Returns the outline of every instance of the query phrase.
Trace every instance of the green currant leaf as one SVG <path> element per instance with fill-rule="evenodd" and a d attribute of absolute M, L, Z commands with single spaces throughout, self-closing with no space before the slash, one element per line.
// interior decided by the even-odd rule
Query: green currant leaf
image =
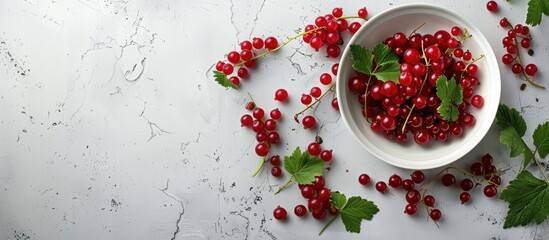
<path fill-rule="evenodd" d="M 370 50 L 360 45 L 352 45 L 350 46 L 351 52 L 351 56 L 353 64 L 352 66 L 354 70 L 366 74 L 371 74 L 373 71 L 373 56 Z"/>
<path fill-rule="evenodd" d="M 382 67 L 389 64 L 398 63 L 399 59 L 399 58 L 388 46 L 383 43 L 380 43 L 374 47 L 374 54 L 375 60 L 377 65 Z"/>
<path fill-rule="evenodd" d="M 347 200 L 345 195 L 339 192 L 335 191 L 331 193 L 331 201 L 337 209 L 342 209 L 345 205 Z"/>
<path fill-rule="evenodd" d="M 535 26 L 540 24 L 542 20 L 542 14 L 548 16 L 549 14 L 549 0 L 530 0 L 528 3 L 528 7 L 526 19 L 526 23 L 532 26 Z"/>
<path fill-rule="evenodd" d="M 514 128 L 521 137 L 524 136 L 527 127 L 525 121 L 518 111 L 503 104 L 500 104 L 497 111 L 496 118 L 496 124 L 503 129 L 510 127 Z"/>
<path fill-rule="evenodd" d="M 437 109 L 437 110 L 441 115 L 443 120 L 450 121 L 452 122 L 457 120 L 459 114 L 459 110 L 458 109 L 455 105 L 451 103 L 446 101 L 442 101 L 440 106 Z"/>
<path fill-rule="evenodd" d="M 376 70 L 373 74 L 377 79 L 382 81 L 384 82 L 388 81 L 392 81 L 398 84 L 399 82 L 398 78 L 400 74 L 400 64 L 397 62 L 390 62 L 380 66 L 380 67 L 381 68 Z"/>
<path fill-rule="evenodd" d="M 235 89 L 239 89 L 239 87 L 230 81 L 224 73 L 219 71 L 214 71 L 214 75 L 215 81 L 219 83 L 222 86 L 227 88 L 229 87 Z"/>
<path fill-rule="evenodd" d="M 341 218 L 347 232 L 360 233 L 361 227 L 361 221 L 364 219 L 371 220 L 375 214 L 379 211 L 378 207 L 372 202 L 357 196 L 355 196 L 348 199 L 347 203 L 340 211 Z"/>
<path fill-rule="evenodd" d="M 529 171 L 523 171 L 517 175 L 517 177 L 501 192 L 500 199 L 501 199 L 509 203 L 509 209 L 504 224 L 504 228 L 519 226 L 524 226 L 533 221 L 539 224 L 546 220 L 549 213 L 549 187 L 548 183 L 535 177 Z"/>
<path fill-rule="evenodd" d="M 538 153 L 541 158 L 545 158 L 547 155 L 549 151 L 549 122 L 545 122 L 544 124 L 540 124 L 535 130 L 533 134 L 534 145 L 536 146 L 537 150 Z"/>
<path fill-rule="evenodd" d="M 449 81 L 444 75 L 442 75 L 437 79 L 436 84 L 437 96 L 443 101 L 447 101 L 453 103 L 457 105 L 462 103 L 463 99 L 463 95 L 461 86 L 457 84 L 456 80 L 452 77 Z"/>
<path fill-rule="evenodd" d="M 524 153 L 523 167 L 526 167 L 531 161 L 533 157 L 532 153 L 528 147 L 524 142 L 521 137 L 514 128 L 510 127 L 505 129 L 500 132 L 500 143 L 507 145 L 511 149 L 510 157 L 516 157 Z"/>
<path fill-rule="evenodd" d="M 301 152 L 301 148 L 297 147 L 291 156 L 286 156 L 284 160 L 284 167 L 287 172 L 290 173 L 298 184 L 309 184 L 314 181 L 316 176 L 322 176 L 324 169 L 324 161 L 317 157 L 311 156 L 307 151 Z"/>

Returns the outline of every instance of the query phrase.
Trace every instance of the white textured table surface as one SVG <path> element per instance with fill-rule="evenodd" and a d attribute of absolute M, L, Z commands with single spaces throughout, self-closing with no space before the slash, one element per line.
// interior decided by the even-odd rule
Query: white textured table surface
<path fill-rule="evenodd" d="M 316 132 L 304 130 L 289 117 L 301 107 L 296 97 L 318 83 L 318 76 L 334 63 L 297 41 L 260 62 L 240 91 L 229 91 L 217 85 L 211 76 L 212 65 L 238 46 L 238 42 L 257 36 L 275 36 L 281 39 L 294 34 L 320 14 L 327 14 L 336 5 L 353 14 L 360 6 L 367 5 L 371 16 L 390 7 L 412 1 L 224 1 L 76 1 L 0 0 L 0 239 L 314 239 L 324 223 L 292 216 L 283 223 L 273 220 L 272 211 L 279 204 L 290 210 L 304 202 L 294 185 L 277 196 L 272 194 L 285 179 L 275 179 L 265 171 L 255 178 L 249 176 L 260 161 L 253 151 L 255 139 L 251 132 L 240 128 L 239 118 L 243 114 L 248 90 L 265 109 L 280 107 L 286 116 L 279 127 L 283 140 L 276 151 L 284 156 L 297 146 L 304 147 L 313 140 Z M 457 189 L 434 188 L 438 204 L 444 215 L 439 228 L 426 220 L 425 211 L 411 218 L 402 213 L 405 203 L 402 192 L 392 191 L 383 195 L 357 185 L 357 176 L 364 171 L 377 180 L 386 180 L 392 173 L 409 174 L 409 170 L 398 169 L 375 159 L 358 144 L 346 129 L 340 116 L 325 102 L 315 111 L 321 125 L 317 132 L 324 140 L 323 148 L 334 149 L 334 161 L 326 177 L 330 188 L 352 195 L 358 194 L 374 201 L 382 210 L 372 220 L 363 222 L 361 235 L 346 233 L 341 223 L 332 225 L 320 239 L 525 239 L 549 239 L 549 223 L 503 230 L 502 226 L 507 207 L 501 200 L 484 198 L 480 189 L 474 191 L 472 203 L 459 205 Z M 501 0 L 499 14 L 489 14 L 485 8 L 486 1 L 446 1 L 429 1 L 461 13 L 478 27 L 492 44 L 497 56 L 502 56 L 501 40 L 505 33 L 497 24 L 504 15 L 514 22 L 524 21 L 526 3 L 517 1 L 512 6 Z M 530 134 L 535 125 L 548 120 L 548 92 L 529 87 L 524 91 L 519 90 L 520 81 L 504 66 L 500 66 L 502 74 L 502 102 L 519 109 L 525 114 Z M 508 150 L 499 143 L 497 126 L 493 128 L 477 148 L 455 164 L 463 166 L 487 151 L 492 153 L 500 169 L 511 168 L 502 177 L 506 184 L 516 173 L 518 160 L 508 158 Z M 540 66 L 539 82 L 547 86 L 549 46 L 549 20 L 545 18 L 541 26 L 532 29 L 536 54 L 531 60 Z M 282 106 L 272 101 L 273 90 L 281 87 L 288 89 L 294 101 Z M 426 172 L 432 176 L 436 169 Z"/>

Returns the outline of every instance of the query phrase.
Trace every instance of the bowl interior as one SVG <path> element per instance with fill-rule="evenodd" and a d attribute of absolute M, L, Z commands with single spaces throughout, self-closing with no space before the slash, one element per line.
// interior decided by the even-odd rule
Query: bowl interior
<path fill-rule="evenodd" d="M 453 26 L 459 26 L 469 32 L 473 37 L 466 40 L 463 49 L 469 49 L 476 59 L 483 53 L 484 58 L 476 62 L 479 68 L 478 76 L 480 83 L 475 90 L 475 94 L 482 95 L 485 101 L 483 108 L 477 109 L 471 106 L 468 110 L 477 118 L 474 126 L 465 128 L 464 135 L 460 137 L 452 137 L 446 142 L 433 141 L 429 144 L 422 146 L 414 143 L 413 137 L 409 134 L 407 144 L 399 144 L 394 141 L 385 139 L 382 135 L 372 131 L 369 124 L 361 113 L 361 106 L 358 101 L 358 96 L 350 92 L 348 88 L 348 79 L 354 75 L 349 47 L 345 48 L 339 67 L 337 82 L 337 94 L 343 119 L 353 134 L 364 147 L 375 156 L 388 163 L 400 167 L 414 169 L 423 169 L 439 167 L 450 163 L 458 159 L 467 153 L 477 145 L 487 132 L 493 122 L 500 98 L 500 81 L 499 70 L 495 56 L 488 42 L 479 30 L 469 22 L 453 12 L 436 6 L 424 4 L 411 4 L 392 8 L 370 19 L 353 37 L 348 44 L 359 44 L 371 49 L 377 44 L 397 32 L 403 32 L 406 36 L 423 23 L 426 24 L 416 32 L 423 34 L 433 34 L 437 31 L 443 29 L 449 32 Z"/>

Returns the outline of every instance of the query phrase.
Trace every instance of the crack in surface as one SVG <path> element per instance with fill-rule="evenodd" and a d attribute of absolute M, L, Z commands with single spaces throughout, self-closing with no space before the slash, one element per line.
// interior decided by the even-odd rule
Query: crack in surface
<path fill-rule="evenodd" d="M 170 240 L 175 240 L 180 231 L 181 230 L 179 225 L 185 212 L 185 208 L 183 202 L 171 194 L 167 192 L 167 191 L 169 187 L 169 179 L 167 179 L 166 185 L 163 189 L 159 189 L 163 194 L 172 199 L 180 203 L 182 209 L 178 216 L 176 223 L 176 228 Z"/>
<path fill-rule="evenodd" d="M 248 37 L 248 39 L 252 39 L 252 37 L 251 37 L 257 24 L 258 18 L 259 13 L 263 10 L 266 0 L 263 0 L 263 1 L 258 11 L 257 13 L 256 11 L 255 17 L 253 21 L 254 24 L 253 24 L 252 28 Z"/>

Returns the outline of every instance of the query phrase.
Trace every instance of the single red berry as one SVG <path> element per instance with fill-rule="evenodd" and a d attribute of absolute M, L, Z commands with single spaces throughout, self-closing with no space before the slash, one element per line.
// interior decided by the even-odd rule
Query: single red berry
<path fill-rule="evenodd" d="M 349 25 L 349 31 L 352 33 L 350 34 L 354 34 L 360 29 L 361 25 L 361 24 L 357 22 L 354 22 Z"/>
<path fill-rule="evenodd" d="M 306 185 L 302 188 L 301 189 L 301 194 L 304 198 L 308 199 L 312 199 L 316 193 L 314 187 L 310 185 Z"/>
<path fill-rule="evenodd" d="M 509 24 L 508 20 L 506 19 L 508 18 L 502 18 L 500 21 L 500 26 L 505 27 L 507 27 Z"/>
<path fill-rule="evenodd" d="M 261 120 L 254 120 L 252 123 L 252 127 L 253 131 L 257 133 L 262 132 L 264 131 L 265 127 L 264 122 Z"/>
<path fill-rule="evenodd" d="M 331 195 L 331 190 L 327 188 L 324 188 L 319 191 L 318 192 L 318 198 L 322 201 L 328 201 L 330 199 Z"/>
<path fill-rule="evenodd" d="M 332 107 L 336 110 L 339 110 L 338 100 L 337 98 L 333 98 L 331 103 Z"/>
<path fill-rule="evenodd" d="M 431 195 L 428 195 L 424 196 L 423 200 L 426 206 L 433 207 L 435 203 L 435 198 Z"/>
<path fill-rule="evenodd" d="M 228 61 L 234 64 L 238 63 L 240 59 L 240 55 L 239 53 L 235 51 L 231 51 L 228 55 L 227 57 Z"/>
<path fill-rule="evenodd" d="M 502 62 L 507 65 L 512 63 L 514 60 L 513 56 L 510 54 L 504 54 L 502 58 Z"/>
<path fill-rule="evenodd" d="M 433 209 L 432 211 L 431 209 L 430 215 L 429 213 L 431 219 L 434 221 L 437 221 L 441 219 L 442 215 L 441 211 L 437 209 Z"/>
<path fill-rule="evenodd" d="M 368 16 L 368 12 L 366 8 L 362 8 L 358 10 L 358 16 L 362 18 L 366 18 Z"/>
<path fill-rule="evenodd" d="M 330 150 L 323 150 L 320 154 L 320 158 L 325 162 L 329 162 L 331 161 L 333 157 L 332 155 L 332 151 Z"/>
<path fill-rule="evenodd" d="M 262 49 L 264 46 L 264 42 L 262 38 L 259 38 L 255 37 L 257 38 L 253 38 L 253 47 L 256 49 Z"/>
<path fill-rule="evenodd" d="M 240 68 L 237 72 L 238 77 L 243 78 L 247 78 L 249 74 L 248 70 L 245 68 Z"/>
<path fill-rule="evenodd" d="M 325 180 L 322 176 L 319 176 L 315 177 L 314 185 L 315 189 L 319 190 L 323 188 L 324 188 L 325 184 Z"/>
<path fill-rule="evenodd" d="M 265 48 L 271 51 L 276 48 L 278 47 L 278 40 L 274 37 L 271 36 L 266 38 L 264 44 L 265 42 Z"/>
<path fill-rule="evenodd" d="M 241 48 L 241 50 L 251 50 L 252 48 L 252 43 L 250 41 L 246 40 L 244 41 L 240 44 Z"/>
<path fill-rule="evenodd" d="M 221 71 L 223 70 L 223 66 L 226 64 L 222 61 L 218 61 L 215 67 L 217 71 Z"/>
<path fill-rule="evenodd" d="M 230 77 L 229 79 L 234 85 L 238 86 L 240 85 L 240 81 L 238 77 L 234 76 Z"/>
<path fill-rule="evenodd" d="M 268 136 L 266 132 L 260 132 L 256 134 L 256 140 L 259 142 L 263 142 L 267 141 Z"/>
<path fill-rule="evenodd" d="M 328 57 L 337 58 L 341 54 L 341 50 L 339 46 L 334 44 L 330 44 L 326 49 L 326 50 Z"/>
<path fill-rule="evenodd" d="M 324 85 L 328 85 L 332 82 L 332 78 L 330 74 L 327 73 L 323 73 L 320 77 L 320 82 Z"/>
<path fill-rule="evenodd" d="M 393 188 L 397 188 L 401 186 L 402 182 L 402 181 L 401 177 L 395 174 L 391 176 L 388 181 L 389 186 L 391 186 Z"/>
<path fill-rule="evenodd" d="M 448 187 L 454 184 L 456 180 L 453 174 L 449 173 L 447 173 L 442 176 L 442 184 L 447 187 Z"/>
<path fill-rule="evenodd" d="M 272 176 L 276 177 L 280 177 L 282 174 L 282 169 L 278 166 L 273 166 L 271 170 L 271 172 Z"/>
<path fill-rule="evenodd" d="M 415 187 L 415 186 L 414 182 L 410 179 L 406 179 L 402 181 L 402 188 L 407 191 L 410 191 L 414 189 Z"/>
<path fill-rule="evenodd" d="M 314 212 L 317 211 L 322 210 L 323 204 L 323 203 L 320 199 L 316 198 L 315 198 L 308 200 L 308 206 L 310 211 Z"/>
<path fill-rule="evenodd" d="M 326 211 L 323 209 L 322 209 L 318 211 L 312 211 L 312 216 L 317 220 L 321 220 L 325 218 L 326 216 Z"/>
<path fill-rule="evenodd" d="M 489 180 L 490 182 L 499 186 L 500 184 L 501 186 L 501 178 L 499 176 L 495 175 L 493 177 L 492 175 L 490 179 Z"/>
<path fill-rule="evenodd" d="M 531 40 L 528 38 L 523 38 L 521 41 L 521 46 L 526 49 L 531 47 Z"/>
<path fill-rule="evenodd" d="M 339 7 L 340 8 L 334 8 L 332 11 L 332 15 L 337 18 L 341 17 L 343 14 L 343 9 Z"/>
<path fill-rule="evenodd" d="M 489 1 L 486 6 L 488 10 L 488 11 L 492 12 L 496 12 L 498 9 L 498 4 L 494 1 Z"/>
<path fill-rule="evenodd" d="M 315 98 L 315 99 L 320 97 L 322 93 L 322 90 L 318 87 L 312 87 L 310 91 L 310 95 L 314 98 Z"/>
<path fill-rule="evenodd" d="M 420 170 L 415 170 L 417 171 L 412 172 L 411 177 L 411 179 L 413 182 L 418 184 L 423 182 L 425 178 L 425 177 L 424 173 Z"/>
<path fill-rule="evenodd" d="M 306 94 L 302 94 L 301 101 L 301 103 L 305 105 L 309 105 L 312 101 L 312 97 L 310 95 Z"/>
<path fill-rule="evenodd" d="M 337 75 L 339 64 L 340 63 L 338 63 L 334 64 L 331 68 L 331 71 L 333 75 Z"/>
<path fill-rule="evenodd" d="M 279 109 L 277 108 L 272 110 L 271 109 L 270 116 L 271 118 L 277 120 L 281 118 L 282 116 L 282 115 Z"/>
<path fill-rule="evenodd" d="M 280 140 L 280 136 L 277 132 L 273 131 L 271 132 L 269 132 L 267 137 L 267 141 L 272 144 L 277 144 Z"/>
<path fill-rule="evenodd" d="M 413 204 L 407 204 L 405 208 L 405 211 L 404 212 L 409 215 L 414 215 L 417 211 L 417 206 Z"/>
<path fill-rule="evenodd" d="M 467 52 L 464 52 L 463 56 L 463 60 L 464 60 L 468 61 L 472 59 L 472 53 L 469 51 L 465 51 Z"/>
<path fill-rule="evenodd" d="M 282 207 L 278 206 L 273 212 L 273 214 L 274 218 L 280 221 L 286 219 L 287 215 L 287 211 Z"/>
<path fill-rule="evenodd" d="M 241 126 L 243 126 L 247 127 L 252 126 L 253 120 L 252 116 L 248 115 L 250 114 L 246 114 L 242 116 L 240 120 L 241 122 Z"/>
<path fill-rule="evenodd" d="M 483 106 L 484 102 L 484 100 L 482 96 L 478 95 L 474 95 L 471 100 L 471 105 L 472 105 L 477 108 L 479 108 Z"/>
<path fill-rule="evenodd" d="M 271 156 L 269 159 L 270 164 L 272 164 L 274 166 L 279 166 L 281 161 L 280 158 L 280 156 L 278 155 L 273 155 L 275 156 Z"/>
<path fill-rule="evenodd" d="M 255 151 L 258 156 L 262 156 L 262 157 L 267 155 L 269 151 L 269 148 L 267 144 L 263 143 L 260 143 L 256 145 Z"/>
<path fill-rule="evenodd" d="M 284 89 L 278 89 L 275 93 L 275 100 L 282 102 L 285 102 L 288 98 L 288 92 Z"/>
<path fill-rule="evenodd" d="M 265 129 L 269 131 L 271 131 L 275 130 L 277 125 L 275 120 L 273 119 L 268 119 L 264 122 L 265 124 Z"/>
<path fill-rule="evenodd" d="M 320 16 L 316 18 L 315 21 L 315 25 L 318 27 L 325 27 L 327 25 L 327 21 L 324 17 Z"/>
<path fill-rule="evenodd" d="M 321 148 L 320 144 L 316 143 L 318 142 L 313 142 L 308 145 L 308 151 L 310 155 L 315 156 L 319 155 L 321 152 L 322 151 Z"/>
<path fill-rule="evenodd" d="M 453 36 L 457 36 L 461 34 L 461 28 L 459 26 L 455 26 L 451 29 L 451 33 Z"/>
<path fill-rule="evenodd" d="M 470 201 L 470 197 L 471 197 L 469 193 L 467 192 L 462 192 L 459 197 L 461 202 L 461 204 L 463 204 Z"/>
<path fill-rule="evenodd" d="M 485 174 L 484 173 L 484 165 L 483 165 L 479 162 L 474 162 L 470 167 L 470 171 L 472 174 L 477 176 Z"/>
<path fill-rule="evenodd" d="M 383 193 L 387 190 L 387 184 L 385 183 L 386 182 L 380 181 L 376 183 L 375 187 L 378 192 Z"/>
<path fill-rule="evenodd" d="M 370 182 L 370 178 L 368 174 L 361 174 L 358 179 L 358 180 L 360 184 L 365 186 L 369 184 Z"/>
<path fill-rule="evenodd" d="M 538 69 L 537 65 L 533 64 L 527 64 L 524 69 L 524 71 L 527 75 L 532 76 L 533 76 L 537 73 Z"/>
<path fill-rule="evenodd" d="M 470 179 L 464 178 L 466 179 L 464 179 L 460 182 L 460 186 L 463 191 L 468 191 L 472 189 L 474 185 L 473 181 Z"/>
<path fill-rule="evenodd" d="M 522 65 L 518 63 L 516 63 L 512 65 L 512 72 L 515 74 L 519 74 L 522 70 Z"/>
<path fill-rule="evenodd" d="M 314 116 L 308 115 L 309 116 L 305 116 L 302 120 L 302 125 L 303 125 L 305 129 L 314 128 L 316 125 L 316 120 Z"/>
<path fill-rule="evenodd" d="M 225 63 L 222 69 L 222 70 L 225 75 L 229 75 L 233 73 L 234 69 L 233 65 L 229 63 Z"/>
<path fill-rule="evenodd" d="M 493 159 L 491 155 L 488 153 L 484 155 L 483 155 L 481 159 L 481 162 L 485 165 L 491 165 L 493 163 Z"/>
<path fill-rule="evenodd" d="M 407 192 L 405 197 L 407 202 L 410 204 L 414 204 L 414 205 L 418 203 L 421 199 L 421 193 L 419 191 L 415 190 L 412 190 Z"/>
<path fill-rule="evenodd" d="M 297 205 L 294 209 L 294 213 L 296 216 L 301 217 L 305 216 L 307 214 L 307 210 L 305 206 L 303 205 Z"/>
<path fill-rule="evenodd" d="M 488 197 L 494 197 L 497 193 L 497 189 L 495 185 L 487 185 L 486 187 L 485 185 L 484 191 L 484 195 Z"/>
<path fill-rule="evenodd" d="M 264 110 L 261 108 L 257 107 L 253 110 L 253 114 L 254 118 L 258 120 L 263 119 L 264 115 Z"/>

